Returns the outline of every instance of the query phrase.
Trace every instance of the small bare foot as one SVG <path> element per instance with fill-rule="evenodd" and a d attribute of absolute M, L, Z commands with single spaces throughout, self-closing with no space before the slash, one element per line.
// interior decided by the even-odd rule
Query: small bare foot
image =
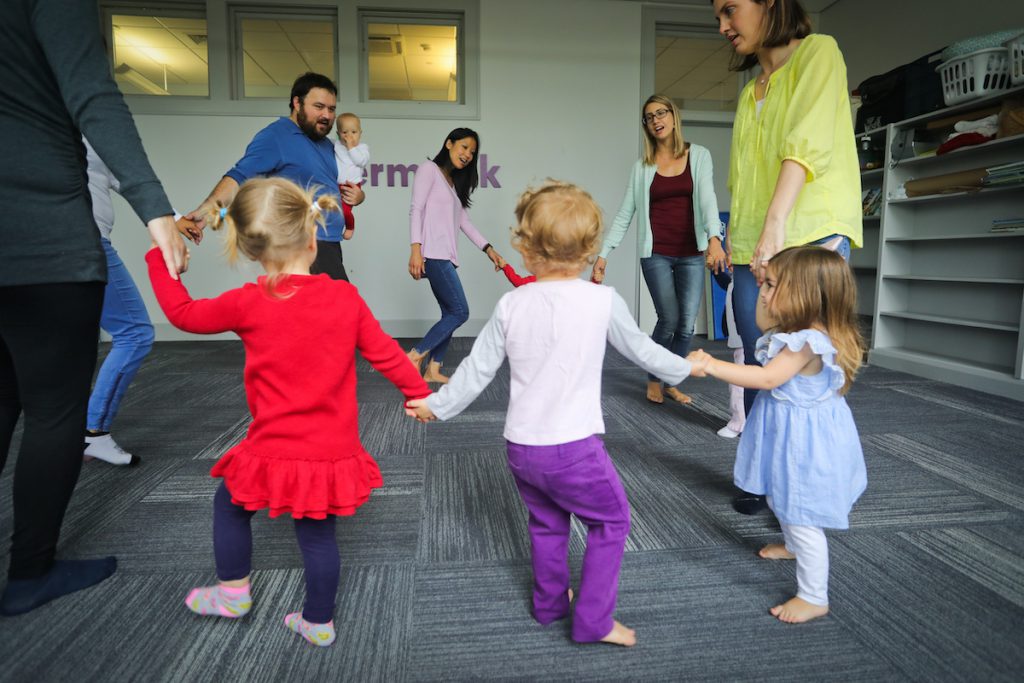
<path fill-rule="evenodd" d="M 428 363 L 427 369 L 424 373 L 423 378 L 426 382 L 444 384 L 448 383 L 449 378 L 441 373 L 441 365 L 437 362 L 432 361 Z"/>
<path fill-rule="evenodd" d="M 570 587 L 567 591 L 568 599 L 570 603 L 572 603 L 574 599 L 574 593 L 573 591 Z"/>
<path fill-rule="evenodd" d="M 776 560 L 792 560 L 797 559 L 795 555 L 789 552 L 783 544 L 769 544 L 758 550 L 758 555 L 762 558 Z"/>
<path fill-rule="evenodd" d="M 662 387 L 660 381 L 655 381 L 653 382 L 648 382 L 646 396 L 647 400 L 653 403 L 660 404 L 664 402 Z"/>
<path fill-rule="evenodd" d="M 664 391 L 670 398 L 681 404 L 691 404 L 693 398 L 674 387 L 669 387 Z"/>
<path fill-rule="evenodd" d="M 619 645 L 627 647 L 631 647 L 637 644 L 635 630 L 626 627 L 617 621 L 614 621 L 613 629 L 600 641 L 602 642 Z"/>
<path fill-rule="evenodd" d="M 771 608 L 770 613 L 781 621 L 788 623 L 803 623 L 826 615 L 829 611 L 828 605 L 824 606 L 812 604 L 798 597 L 794 597 L 784 603 Z"/>

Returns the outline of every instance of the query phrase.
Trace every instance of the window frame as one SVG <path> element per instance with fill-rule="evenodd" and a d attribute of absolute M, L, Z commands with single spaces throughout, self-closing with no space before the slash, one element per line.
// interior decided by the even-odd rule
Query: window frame
<path fill-rule="evenodd" d="M 425 0 L 418 2 L 416 10 L 410 10 L 408 0 L 368 0 L 367 4 L 345 3 L 341 8 L 341 17 L 343 54 L 355 54 L 356 60 L 341 63 L 339 86 L 339 107 L 356 110 L 361 116 L 373 118 L 418 119 L 447 119 L 480 120 L 480 17 L 478 0 Z M 457 20 L 461 36 L 457 34 L 457 98 L 455 102 L 440 101 L 378 100 L 369 98 L 369 55 L 366 43 L 366 27 L 370 23 L 424 24 L 450 23 L 452 19 Z"/>
<path fill-rule="evenodd" d="M 334 75 L 333 79 L 337 85 L 341 60 L 339 48 L 339 17 L 336 5 L 291 7 L 287 5 L 264 5 L 248 3 L 232 3 L 227 5 L 229 34 L 230 93 L 231 101 L 251 103 L 264 102 L 279 102 L 288 98 L 288 94 L 276 96 L 245 96 L 244 53 L 242 21 L 246 19 L 260 19 L 300 21 L 318 19 L 329 19 L 333 21 Z"/>

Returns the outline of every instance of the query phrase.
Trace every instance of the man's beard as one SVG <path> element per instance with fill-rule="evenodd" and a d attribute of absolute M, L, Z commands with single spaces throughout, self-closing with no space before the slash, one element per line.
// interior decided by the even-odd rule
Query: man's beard
<path fill-rule="evenodd" d="M 327 136 L 327 132 L 322 134 L 317 130 L 317 122 L 309 120 L 305 114 L 304 109 L 301 105 L 297 110 L 297 121 L 300 128 L 309 138 L 315 142 L 322 140 Z"/>

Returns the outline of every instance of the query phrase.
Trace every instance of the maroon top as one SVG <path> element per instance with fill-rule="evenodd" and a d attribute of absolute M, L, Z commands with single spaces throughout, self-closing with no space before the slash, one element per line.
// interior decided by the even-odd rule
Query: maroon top
<path fill-rule="evenodd" d="M 669 178 L 656 172 L 650 187 L 650 223 L 653 234 L 653 253 L 672 257 L 695 256 L 701 253 L 697 247 L 695 232 L 693 205 L 693 180 L 688 159 L 682 174 Z"/>

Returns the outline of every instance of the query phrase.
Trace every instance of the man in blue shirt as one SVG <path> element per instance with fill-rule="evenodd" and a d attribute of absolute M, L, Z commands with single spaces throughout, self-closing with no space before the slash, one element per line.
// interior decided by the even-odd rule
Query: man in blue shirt
<path fill-rule="evenodd" d="M 363 202 L 365 195 L 358 185 L 347 184 L 339 191 L 337 181 L 338 173 L 333 144 L 328 138 L 335 121 L 337 89 L 329 77 L 311 72 L 302 75 L 293 84 L 290 100 L 290 116 L 280 118 L 258 132 L 248 146 L 244 155 L 223 177 L 200 207 L 186 217 L 196 222 L 196 229 L 190 233 L 196 243 L 201 240 L 207 213 L 232 201 L 241 183 L 255 176 L 276 176 L 288 179 L 302 187 L 319 186 L 318 194 L 328 193 L 354 206 Z M 341 212 L 330 212 L 326 214 L 326 225 L 317 234 L 317 256 L 311 268 L 312 274 L 325 273 L 334 279 L 348 280 L 342 257 L 341 240 L 351 238 L 352 232 L 345 230 Z"/>

